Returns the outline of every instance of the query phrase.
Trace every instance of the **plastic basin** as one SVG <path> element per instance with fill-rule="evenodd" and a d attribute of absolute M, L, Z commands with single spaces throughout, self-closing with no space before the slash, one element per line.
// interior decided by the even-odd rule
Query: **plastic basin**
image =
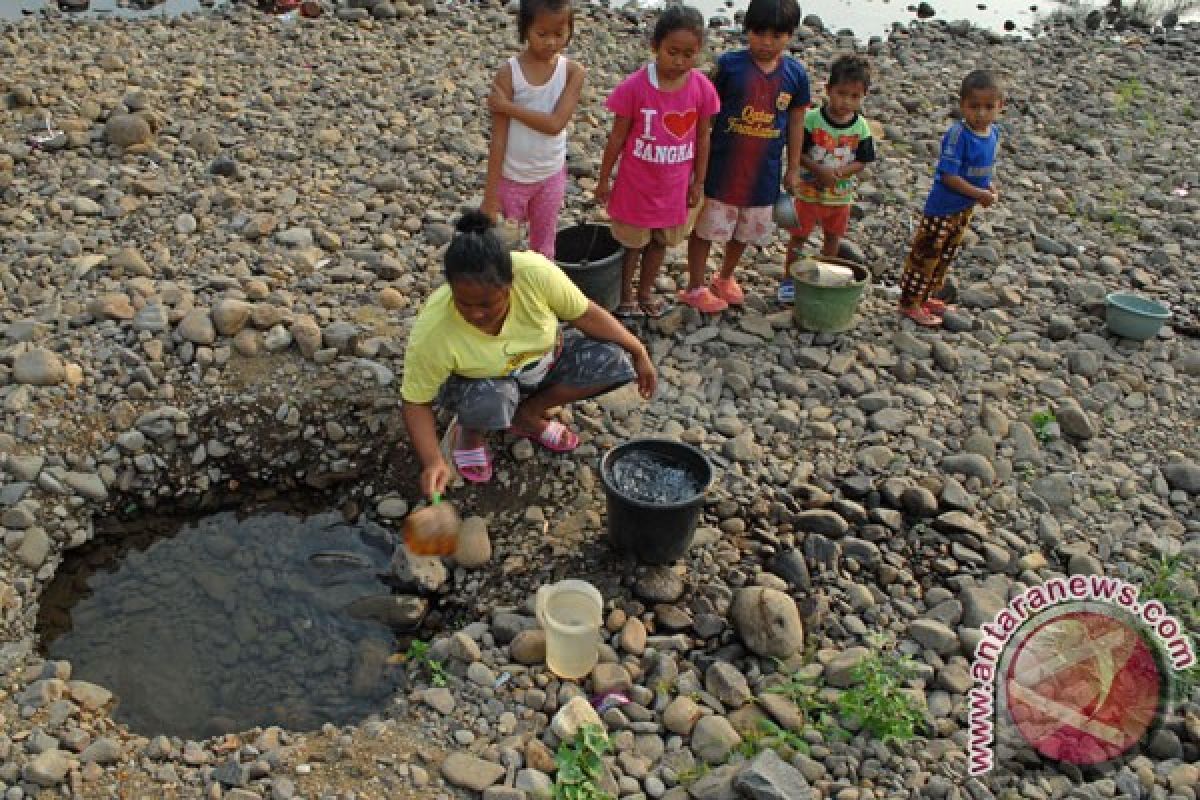
<path fill-rule="evenodd" d="M 1162 326 L 1171 316 L 1170 311 L 1163 305 L 1153 300 L 1136 294 L 1125 292 L 1114 292 L 1106 295 L 1106 325 L 1111 332 L 1120 337 L 1140 341 L 1148 340 L 1156 336 Z"/>
<path fill-rule="evenodd" d="M 631 440 L 608 451 L 600 460 L 600 474 L 607 501 L 608 533 L 611 541 L 617 549 L 633 555 L 640 561 L 650 564 L 671 564 L 685 555 L 691 545 L 697 523 L 713 478 L 713 467 L 702 451 L 685 443 L 662 439 L 645 438 Z M 635 452 L 642 452 L 661 457 L 687 469 L 700 488 L 694 496 L 677 503 L 650 503 L 624 493 L 614 484 L 613 467 L 622 457 Z"/>

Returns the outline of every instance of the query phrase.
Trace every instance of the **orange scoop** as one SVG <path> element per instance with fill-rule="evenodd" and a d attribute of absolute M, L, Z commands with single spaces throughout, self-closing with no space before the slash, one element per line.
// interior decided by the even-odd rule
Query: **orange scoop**
<path fill-rule="evenodd" d="M 456 552 L 458 533 L 461 523 L 459 516 L 452 504 L 442 502 L 440 495 L 434 494 L 431 505 L 410 514 L 405 521 L 402 534 L 405 545 L 414 555 L 451 555 Z"/>

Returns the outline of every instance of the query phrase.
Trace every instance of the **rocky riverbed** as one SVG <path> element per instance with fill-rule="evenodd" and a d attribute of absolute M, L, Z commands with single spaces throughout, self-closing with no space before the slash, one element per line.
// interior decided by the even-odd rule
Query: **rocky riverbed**
<path fill-rule="evenodd" d="M 1025 751 L 1004 748 L 992 775 L 965 777 L 968 667 L 981 624 L 1024 587 L 1064 574 L 1101 573 L 1145 582 L 1161 559 L 1176 556 L 1177 614 L 1195 613 L 1198 537 L 1200 157 L 1196 154 L 1200 28 L 1112 37 L 1064 27 L 1030 42 L 929 22 L 868 43 L 878 77 L 865 107 L 881 132 L 880 160 L 866 172 L 850 238 L 877 278 L 851 334 L 803 334 L 770 299 L 783 257 L 781 243 L 751 260 L 748 309 L 713 320 L 678 310 L 645 333 L 663 381 L 651 404 L 624 390 L 567 413 L 585 437 L 577 458 L 549 458 L 523 442 L 499 441 L 498 486 L 453 494 L 474 519 L 458 561 L 423 573 L 457 610 L 428 652 L 448 673 L 442 687 L 417 663 L 395 665 L 401 689 L 361 726 L 305 731 L 264 728 L 196 742 L 125 729 L 111 721 L 112 693 L 37 655 L 37 604 L 65 550 L 87 543 L 105 516 L 213 508 L 301 491 L 355 517 L 394 527 L 417 499 L 395 397 L 405 334 L 421 301 L 436 284 L 454 216 L 480 199 L 489 77 L 514 46 L 514 20 L 497 4 L 359 2 L 316 20 L 281 21 L 246 9 L 163 21 L 27 21 L 0 27 L 0 666 L 0 790 L 6 800 L 35 796 L 256 798 L 545 797 L 554 779 L 553 747 L 596 713 L 583 697 L 620 692 L 599 718 L 614 743 L 599 783 L 623 798 L 1195 797 L 1200 740 L 1195 694 L 1178 707 L 1141 756 L 1099 774 L 1046 765 Z M 956 270 L 958 306 L 941 332 L 918 331 L 895 317 L 889 295 L 962 74 L 987 64 L 1010 76 L 998 206 L 980 213 Z M 720 472 L 691 555 L 676 567 L 638 568 L 607 550 L 596 458 L 613 443 L 641 434 L 675 436 L 706 449 Z M 887 744 L 844 719 L 849 735 L 835 736 L 772 687 L 799 673 L 833 703 L 880 634 L 917 663 L 906 687 L 923 717 L 920 739 Z M 604 94 L 642 61 L 650 16 L 596 7 L 580 12 L 573 51 L 589 68 L 589 84 L 570 139 L 569 219 L 582 211 L 607 131 Z M 582 685 L 548 674 L 529 601 L 536 586 L 567 576 L 591 579 L 608 600 L 602 662 Z M 1134 289 L 1171 305 L 1176 316 L 1155 340 L 1135 344 L 1105 332 L 1102 299 L 1113 289 Z M 830 60 L 853 43 L 806 26 L 794 46 L 820 86 Z M 797 736 L 775 749 L 754 733 L 764 718 Z M 675 253 L 660 288 L 671 291 L 683 265 Z M 737 37 L 716 32 L 709 53 L 730 47 Z"/>

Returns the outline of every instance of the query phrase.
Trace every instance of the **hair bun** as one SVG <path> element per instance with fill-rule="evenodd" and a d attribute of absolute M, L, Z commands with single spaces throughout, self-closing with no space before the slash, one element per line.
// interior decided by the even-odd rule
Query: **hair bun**
<path fill-rule="evenodd" d="M 465 212 L 456 225 L 456 231 L 460 233 L 473 234 L 482 234 L 492 229 L 494 225 L 490 217 L 486 214 L 479 210 Z"/>

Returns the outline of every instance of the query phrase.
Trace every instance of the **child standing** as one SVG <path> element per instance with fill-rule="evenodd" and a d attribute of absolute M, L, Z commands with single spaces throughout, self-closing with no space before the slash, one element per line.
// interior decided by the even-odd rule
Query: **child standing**
<path fill-rule="evenodd" d="M 688 6 L 670 6 L 659 16 L 651 40 L 656 59 L 618 84 L 605 103 L 616 116 L 602 159 L 595 194 L 597 201 L 606 202 L 614 236 L 626 249 L 623 267 L 621 301 L 617 316 L 631 317 L 643 315 L 658 319 L 669 310 L 669 305 L 653 297 L 654 283 L 664 259 L 666 248 L 676 246 L 688 236 L 690 209 L 699 206 L 708 163 L 709 119 L 719 110 L 719 97 L 709 80 L 694 67 L 703 45 L 705 29 L 703 16 Z M 614 183 L 609 181 L 619 156 L 620 166 Z M 639 283 L 635 301 L 633 278 L 639 272 Z"/>
<path fill-rule="evenodd" d="M 772 211 L 779 194 L 782 158 L 786 134 L 790 179 L 798 163 L 805 111 L 810 101 L 810 82 L 803 64 L 784 53 L 800 21 L 800 10 L 795 0 L 751 0 L 743 22 L 749 47 L 719 57 L 713 79 L 722 104 L 713 126 L 711 153 L 706 177 L 704 206 L 688 245 L 689 282 L 679 299 L 704 313 L 714 313 L 744 302 L 744 293 L 732 275 L 747 245 L 768 245 L 774 232 Z M 705 285 L 708 258 L 713 242 L 725 243 L 722 265 L 710 288 Z"/>
<path fill-rule="evenodd" d="M 821 107 L 807 111 L 804 124 L 804 140 L 800 162 L 802 171 L 795 183 L 795 208 L 798 226 L 791 230 L 785 262 L 785 275 L 778 291 L 779 301 L 787 303 L 794 301 L 794 284 L 791 277 L 791 267 L 811 232 L 820 223 L 823 235 L 822 254 L 829 257 L 837 256 L 841 240 L 848 230 L 851 206 L 855 198 L 856 175 L 875 159 L 874 143 L 868 123 L 859 112 L 870 85 L 870 63 L 858 55 L 842 55 L 833 62 L 826 88 L 826 101 Z"/>
<path fill-rule="evenodd" d="M 999 131 L 994 123 L 1003 109 L 1004 95 L 999 79 L 989 70 L 976 70 L 965 76 L 960 89 L 961 120 L 954 123 L 943 137 L 934 182 L 926 202 L 923 215 L 904 266 L 900 287 L 899 313 L 924 327 L 940 327 L 946 304 L 932 295 L 942 287 L 946 273 L 960 246 L 976 204 L 990 208 L 999 198 L 999 191 L 991 182 L 999 140 Z"/>
<path fill-rule="evenodd" d="M 561 55 L 573 35 L 573 11 L 570 0 L 521 0 L 518 13 L 518 34 L 525 47 L 519 55 L 509 59 L 498 71 L 488 103 L 492 114 L 492 134 L 482 210 L 495 220 L 498 213 L 513 221 L 528 222 L 530 248 L 553 260 L 558 216 L 566 195 L 566 127 L 577 106 L 585 76 L 583 67 Z"/>

